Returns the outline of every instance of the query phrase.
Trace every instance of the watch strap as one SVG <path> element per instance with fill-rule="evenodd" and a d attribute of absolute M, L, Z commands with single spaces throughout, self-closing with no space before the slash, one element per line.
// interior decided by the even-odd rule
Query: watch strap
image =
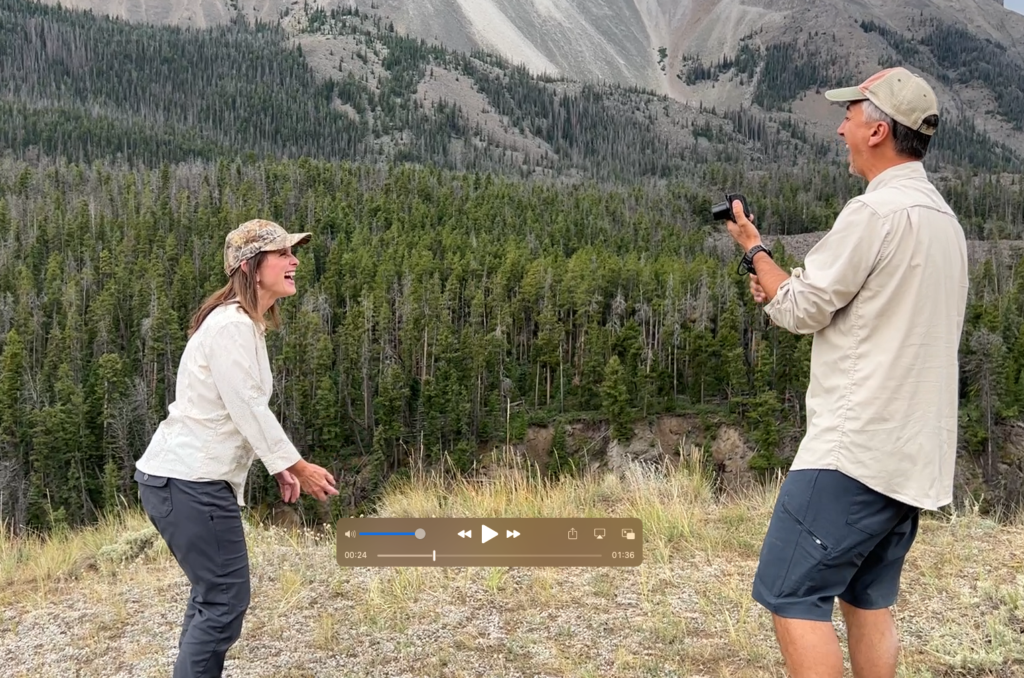
<path fill-rule="evenodd" d="M 762 244 L 758 244 L 749 249 L 744 255 L 739 264 L 738 271 L 741 275 L 745 273 L 754 274 L 756 273 L 753 263 L 753 260 L 757 253 L 761 252 L 765 252 L 769 258 L 773 258 L 771 251 L 767 247 Z"/>

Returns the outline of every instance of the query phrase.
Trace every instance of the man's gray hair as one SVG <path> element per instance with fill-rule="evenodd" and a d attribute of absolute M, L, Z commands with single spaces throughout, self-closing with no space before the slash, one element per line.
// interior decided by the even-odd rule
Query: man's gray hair
<path fill-rule="evenodd" d="M 919 160 L 923 159 L 927 151 L 931 137 L 910 128 L 896 121 L 882 110 L 876 104 L 866 99 L 861 102 L 864 119 L 869 122 L 882 122 L 888 126 L 892 134 L 896 150 L 898 154 Z"/>
<path fill-rule="evenodd" d="M 870 122 L 883 122 L 893 129 L 895 121 L 870 100 L 865 99 L 862 106 L 864 119 Z"/>

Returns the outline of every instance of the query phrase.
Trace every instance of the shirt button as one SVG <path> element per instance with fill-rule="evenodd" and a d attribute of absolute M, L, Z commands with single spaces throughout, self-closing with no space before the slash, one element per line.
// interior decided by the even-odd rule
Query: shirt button
<path fill-rule="evenodd" d="M 148 474 L 144 474 L 144 476 L 143 476 L 145 480 L 148 480 L 149 478 Z"/>

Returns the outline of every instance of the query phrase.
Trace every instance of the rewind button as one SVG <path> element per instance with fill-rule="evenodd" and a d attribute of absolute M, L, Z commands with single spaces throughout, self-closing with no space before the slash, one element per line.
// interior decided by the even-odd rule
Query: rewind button
<path fill-rule="evenodd" d="M 463 530 L 458 533 L 458 535 L 462 538 L 472 538 L 472 530 Z"/>

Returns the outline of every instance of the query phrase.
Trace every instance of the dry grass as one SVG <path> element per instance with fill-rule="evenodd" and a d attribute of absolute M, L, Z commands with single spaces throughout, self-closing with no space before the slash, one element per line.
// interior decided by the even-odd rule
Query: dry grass
<path fill-rule="evenodd" d="M 381 505 L 381 515 L 466 516 L 638 516 L 644 521 L 644 564 L 637 568 L 386 568 L 339 569 L 336 564 L 331 531 L 298 533 L 247 525 L 253 580 L 253 599 L 242 637 L 229 654 L 227 675 L 252 677 L 361 676 L 590 676 L 771 677 L 784 675 L 767 614 L 749 598 L 750 581 L 777 487 L 723 500 L 715 497 L 701 464 L 687 460 L 681 467 L 550 483 L 535 482 L 527 470 L 513 468 L 484 482 L 445 485 L 427 477 L 392 491 Z M 89 530 L 38 540 L 0 539 L 0 662 L 6 676 L 168 676 L 189 584 L 141 514 L 130 513 Z M 1024 676 L 1024 526 L 998 525 L 969 512 L 951 517 L 928 516 L 906 568 L 904 592 L 896 611 L 905 651 L 899 675 L 908 678 Z"/>

